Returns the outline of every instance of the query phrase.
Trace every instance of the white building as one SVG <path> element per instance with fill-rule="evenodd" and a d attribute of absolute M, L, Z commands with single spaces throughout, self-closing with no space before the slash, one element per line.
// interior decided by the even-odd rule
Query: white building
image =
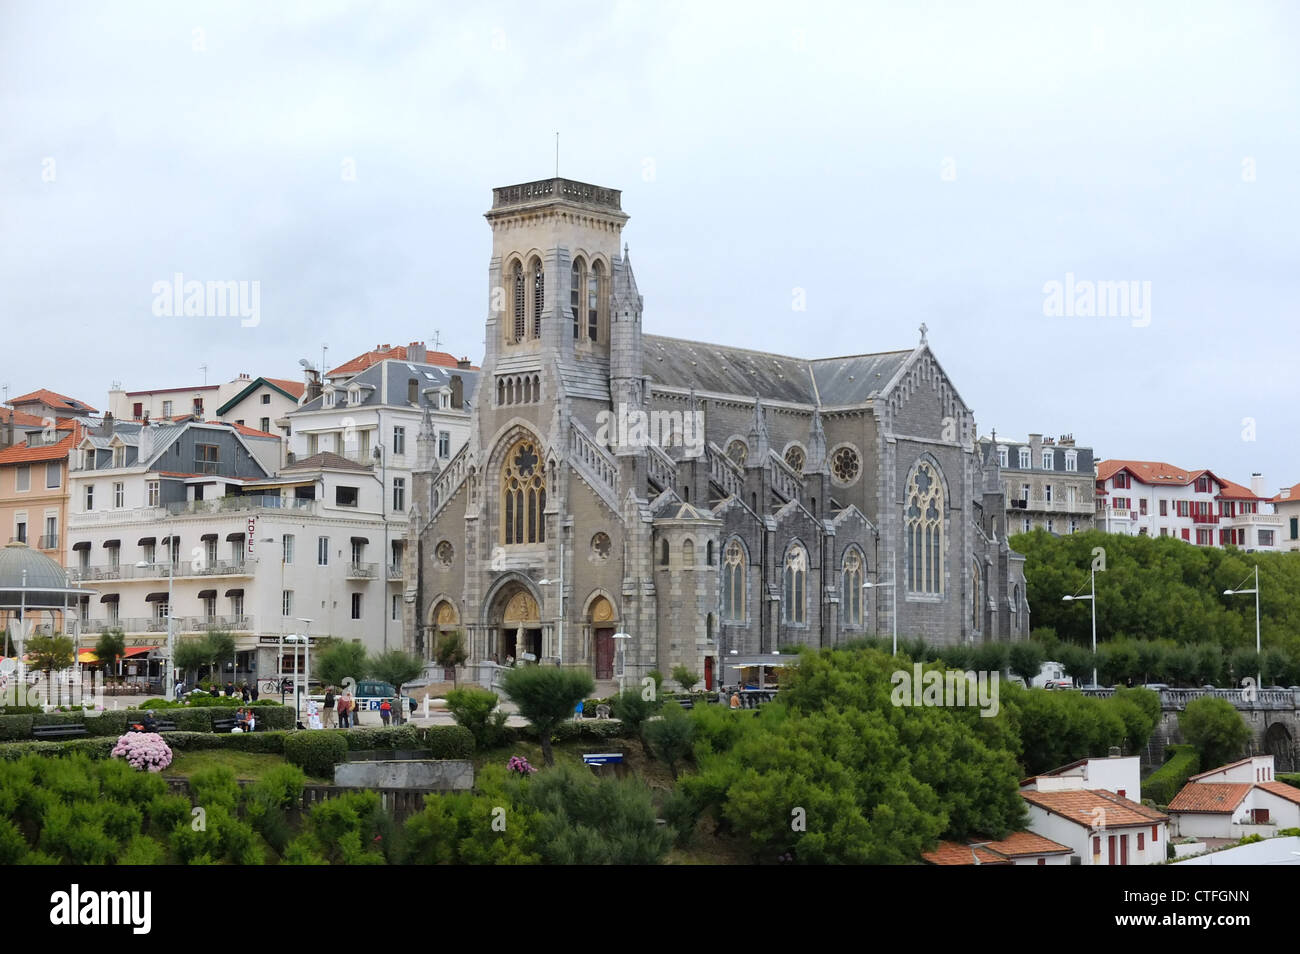
<path fill-rule="evenodd" d="M 1290 487 L 1282 488 L 1277 495 L 1270 499 L 1276 513 L 1282 521 L 1282 532 L 1280 548 L 1289 551 L 1300 550 L 1300 483 Z"/>
<path fill-rule="evenodd" d="M 1190 470 L 1161 462 L 1124 460 L 1102 460 L 1097 467 L 1097 527 L 1105 532 L 1134 535 L 1169 536 L 1202 546 L 1234 546 L 1249 551 L 1275 551 L 1282 548 L 1283 518 L 1272 511 L 1261 474 L 1252 475 L 1251 489 L 1217 476 L 1209 470 Z"/>
<path fill-rule="evenodd" d="M 1300 789 L 1275 779 L 1273 755 L 1256 755 L 1191 777 L 1171 802 L 1169 808 L 1175 834 L 1181 836 L 1238 840 L 1253 834 L 1271 838 L 1280 829 L 1300 827 Z"/>
<path fill-rule="evenodd" d="M 71 578 L 93 587 L 97 595 L 81 602 L 82 632 L 88 640 L 106 629 L 122 628 L 131 648 L 164 646 L 170 617 L 173 632 L 181 637 L 219 629 L 233 633 L 239 652 L 240 678 L 274 675 L 280 635 L 300 632 L 360 641 L 372 652 L 398 646 L 401 632 L 401 551 L 385 538 L 384 490 L 370 467 L 323 454 L 274 472 L 280 441 L 236 426 L 191 421 L 162 426 L 116 422 L 88 434 L 74 455 L 70 484 L 68 564 Z"/>
<path fill-rule="evenodd" d="M 1069 847 L 1078 860 L 1070 863 L 1089 865 L 1132 865 L 1155 864 L 1166 860 L 1169 816 L 1140 804 L 1139 757 L 1087 758 L 1023 781 L 1020 790 L 1029 812 L 1028 830 L 1051 841 Z"/>

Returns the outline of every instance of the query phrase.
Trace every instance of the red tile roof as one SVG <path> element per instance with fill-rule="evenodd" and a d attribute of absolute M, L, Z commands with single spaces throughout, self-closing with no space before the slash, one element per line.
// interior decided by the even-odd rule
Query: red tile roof
<path fill-rule="evenodd" d="M 1013 832 L 1006 838 L 996 842 L 989 843 L 988 847 L 999 854 L 1009 858 L 1037 855 L 1069 853 L 1073 849 L 1032 832 Z"/>
<path fill-rule="evenodd" d="M 1216 496 L 1225 499 L 1239 499 L 1259 501 L 1264 501 L 1268 499 L 1259 496 L 1250 488 L 1222 478 L 1215 478 L 1220 480 L 1222 485 L 1220 493 Z"/>
<path fill-rule="evenodd" d="M 1270 502 L 1275 503 L 1283 503 L 1300 501 L 1300 483 L 1287 488 L 1283 488 L 1277 496 L 1270 498 Z"/>
<path fill-rule="evenodd" d="M 1225 770 L 1248 764 L 1253 760 L 1250 756 L 1216 767 L 1189 777 L 1188 782 L 1194 782 Z"/>
<path fill-rule="evenodd" d="M 1221 783 L 1189 782 L 1177 794 L 1168 807 L 1170 812 L 1209 813 L 1234 813 L 1249 793 L 1252 787 L 1251 783 Z"/>
<path fill-rule="evenodd" d="M 264 438 L 280 439 L 280 435 L 275 434 L 255 429 L 239 423 L 231 423 L 230 426 L 242 435 Z"/>
<path fill-rule="evenodd" d="M 1102 481 L 1110 479 L 1114 474 L 1122 470 L 1128 470 L 1135 479 L 1147 484 L 1187 485 L 1200 471 L 1193 471 L 1163 462 L 1109 459 L 1097 463 L 1097 480 Z"/>
<path fill-rule="evenodd" d="M 1256 783 L 1256 787 L 1296 804 L 1300 804 L 1300 788 L 1283 782 L 1275 781 Z"/>
<path fill-rule="evenodd" d="M 285 379 L 278 379 L 266 377 L 262 379 L 286 392 L 297 398 L 301 398 L 305 391 L 305 384 L 300 381 L 296 381 Z"/>
<path fill-rule="evenodd" d="M 1028 802 L 1067 820 L 1086 827 L 1094 827 L 1101 818 L 1106 826 L 1113 828 L 1134 826 L 1167 821 L 1168 816 L 1105 790 L 1068 790 L 1051 792 L 1033 791 L 1022 791 L 1020 796 Z"/>
<path fill-rule="evenodd" d="M 9 465 L 45 461 L 66 460 L 75 444 L 81 439 L 82 431 L 81 427 L 76 427 L 52 444 L 29 447 L 25 444 L 12 446 L 0 452 L 0 465 Z"/>
<path fill-rule="evenodd" d="M 977 847 L 950 841 L 941 841 L 933 851 L 923 853 L 922 858 L 931 864 L 948 866 L 981 864 L 1004 865 L 1010 864 L 1009 861 L 983 847 Z"/>
<path fill-rule="evenodd" d="M 27 394 L 11 399 L 7 403 L 14 405 L 26 403 L 43 403 L 51 407 L 82 413 L 97 413 L 96 409 L 77 399 L 68 397 L 46 389 L 39 389 Z"/>
<path fill-rule="evenodd" d="M 383 360 L 408 360 L 408 346 L 391 347 L 385 344 L 376 346 L 373 350 L 358 356 L 326 373 L 327 377 L 356 374 Z M 458 366 L 458 361 L 452 354 L 428 349 L 423 363 L 454 368 Z M 471 365 L 470 370 L 480 370 L 475 366 Z"/>
<path fill-rule="evenodd" d="M 0 424 L 8 424 L 11 420 L 17 428 L 43 427 L 43 418 L 6 407 L 0 406 Z"/>

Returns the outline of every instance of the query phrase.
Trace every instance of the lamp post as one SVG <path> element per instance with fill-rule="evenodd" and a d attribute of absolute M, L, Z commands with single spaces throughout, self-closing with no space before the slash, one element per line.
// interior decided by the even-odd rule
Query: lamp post
<path fill-rule="evenodd" d="M 309 674 L 309 666 L 310 638 L 305 632 L 301 634 L 293 634 L 282 637 L 283 641 L 287 641 L 295 644 L 294 682 L 295 696 L 295 721 L 300 721 L 302 697 L 308 692 Z M 297 649 L 298 643 L 303 645 L 303 662 L 301 686 L 299 680 L 298 654 Z M 306 624 L 305 628 L 309 629 L 312 619 L 296 618 L 296 621 Z"/>
<path fill-rule="evenodd" d="M 1260 659 L 1261 650 L 1260 631 L 1260 608 L 1259 595 L 1258 564 L 1254 569 L 1254 587 L 1250 589 L 1227 589 L 1223 591 L 1223 595 L 1228 596 L 1242 594 L 1255 594 L 1256 649 L 1258 667 L 1256 689 L 1262 688 L 1262 663 Z"/>
<path fill-rule="evenodd" d="M 619 632 L 614 634 L 612 638 L 618 641 L 620 662 L 619 673 L 619 693 L 622 694 L 624 690 L 624 686 L 626 666 L 626 641 L 632 638 L 630 634 L 623 632 Z"/>
<path fill-rule="evenodd" d="M 897 656 L 897 623 L 896 600 L 896 568 L 894 564 L 894 551 L 890 550 L 890 557 L 891 569 L 894 577 L 885 582 L 867 582 L 863 583 L 863 589 L 882 588 L 891 588 L 891 612 L 893 655 Z"/>
<path fill-rule="evenodd" d="M 561 667 L 563 663 L 563 634 L 564 612 L 563 565 L 563 545 L 561 542 L 560 551 L 560 580 L 541 579 L 537 585 L 558 585 L 559 613 L 557 635 L 557 657 Z"/>
<path fill-rule="evenodd" d="M 1090 571 L 1090 595 L 1084 596 L 1076 594 L 1062 597 L 1062 601 L 1070 601 L 1085 600 L 1091 602 L 1092 636 L 1092 651 L 1094 659 L 1092 686 L 1096 687 L 1098 683 L 1096 664 L 1096 630 L 1095 587 L 1095 566 Z"/>
<path fill-rule="evenodd" d="M 177 541 L 173 531 L 166 539 L 168 550 L 168 598 L 166 620 L 167 618 L 167 668 L 164 682 L 166 701 L 173 701 L 175 697 L 173 605 L 174 595 L 174 566 Z M 136 568 L 145 569 L 158 566 L 156 558 L 154 562 L 141 561 L 135 564 Z"/>

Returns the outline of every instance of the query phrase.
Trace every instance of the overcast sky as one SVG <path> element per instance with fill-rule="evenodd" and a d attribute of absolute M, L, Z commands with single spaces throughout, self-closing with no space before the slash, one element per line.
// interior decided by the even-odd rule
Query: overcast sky
<path fill-rule="evenodd" d="M 299 357 L 334 365 L 377 344 L 441 339 L 443 350 L 482 358 L 492 187 L 552 176 L 559 129 L 561 175 L 621 190 L 647 331 L 809 357 L 911 348 L 924 320 L 933 349 L 976 416 L 981 434 L 1072 433 L 1101 456 L 1167 460 L 1242 481 L 1262 470 L 1271 489 L 1300 481 L 1296 372 L 1300 291 L 1300 7 L 1292 3 L 716 3 L 470 4 L 392 3 L 73 3 L 3 0 L 0 4 L 0 382 L 14 395 L 44 386 L 105 408 L 111 381 L 131 389 L 186 386 L 248 374 L 299 378 Z M 260 320 L 155 316 L 153 286 L 179 272 L 189 279 L 260 282 Z M 1151 283 L 1146 317 L 1045 315 L 1045 285 L 1090 280 Z"/>

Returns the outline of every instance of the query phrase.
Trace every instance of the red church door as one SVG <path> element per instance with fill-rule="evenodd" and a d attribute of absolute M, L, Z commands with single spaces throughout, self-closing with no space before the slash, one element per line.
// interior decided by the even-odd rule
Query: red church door
<path fill-rule="evenodd" d="M 714 664 L 713 657 L 707 656 L 705 659 L 704 681 L 706 690 L 712 690 L 714 687 Z"/>
<path fill-rule="evenodd" d="M 600 679 L 608 679 L 613 678 L 614 666 L 614 648 L 613 636 L 614 630 L 610 628 L 595 629 L 595 678 Z"/>

